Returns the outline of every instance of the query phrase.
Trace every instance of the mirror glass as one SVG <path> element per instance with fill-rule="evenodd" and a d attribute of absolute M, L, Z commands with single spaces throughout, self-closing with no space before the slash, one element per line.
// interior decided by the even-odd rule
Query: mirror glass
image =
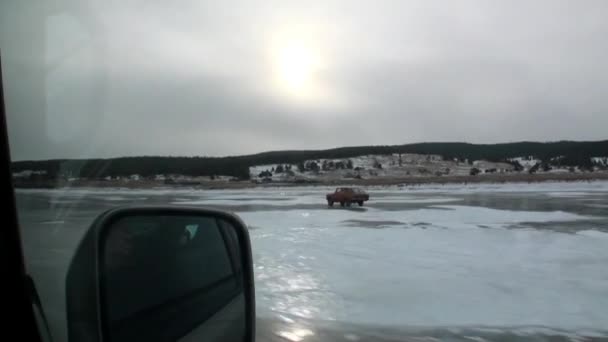
<path fill-rule="evenodd" d="M 245 281 L 242 269 L 241 246 L 236 228 L 223 218 L 211 216 L 140 215 L 134 216 L 125 216 L 113 222 L 104 232 L 101 238 L 101 311 L 104 341 L 172 341 L 176 340 L 243 341 L 246 327 L 246 303 L 244 291 Z"/>

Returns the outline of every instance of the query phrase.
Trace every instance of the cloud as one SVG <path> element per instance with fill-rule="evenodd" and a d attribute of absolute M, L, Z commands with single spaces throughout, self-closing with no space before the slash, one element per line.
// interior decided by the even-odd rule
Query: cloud
<path fill-rule="evenodd" d="M 276 149 L 302 149 L 371 144 L 395 144 L 422 141 L 464 141 L 485 143 L 522 140 L 605 139 L 608 122 L 606 94 L 608 90 L 608 70 L 604 65 L 608 48 L 604 45 L 608 24 L 603 15 L 608 8 L 604 1 L 540 1 L 516 5 L 510 1 L 468 1 L 450 2 L 436 1 L 325 1 L 300 3 L 293 1 L 234 2 L 180 1 L 169 4 L 142 1 L 76 2 L 64 1 L 43 5 L 9 1 L 0 5 L 0 38 L 12 158 L 29 159 L 147 155 L 234 155 Z M 314 71 L 309 96 L 291 96 L 275 81 L 277 48 L 292 41 L 304 41 L 322 60 Z"/>

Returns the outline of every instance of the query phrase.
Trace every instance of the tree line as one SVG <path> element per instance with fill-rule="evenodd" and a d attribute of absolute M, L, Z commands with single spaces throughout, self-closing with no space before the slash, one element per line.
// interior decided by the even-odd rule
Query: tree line
<path fill-rule="evenodd" d="M 323 150 L 278 151 L 260 153 L 251 155 L 224 157 L 171 157 L 155 156 L 125 157 L 106 159 L 63 159 L 36 161 L 17 161 L 12 163 L 12 172 L 28 170 L 45 171 L 45 177 L 51 179 L 62 177 L 88 178 L 121 177 L 137 174 L 143 177 L 147 177 L 161 174 L 165 175 L 176 174 L 191 176 L 206 176 L 225 175 L 243 179 L 249 179 L 249 166 L 269 164 L 292 164 L 302 168 L 307 160 L 334 159 L 345 159 L 365 155 L 384 155 L 398 153 L 433 154 L 441 156 L 446 159 L 473 160 L 486 160 L 496 162 L 505 162 L 510 158 L 530 156 L 554 164 L 558 161 L 563 166 L 588 167 L 592 165 L 591 157 L 608 156 L 608 140 L 589 142 L 562 141 L 556 142 L 525 142 L 493 144 L 447 143 L 422 143 L 397 145 L 345 147 Z M 345 168 L 352 168 L 352 165 L 339 165 Z M 316 169 L 324 165 L 315 165 Z"/>

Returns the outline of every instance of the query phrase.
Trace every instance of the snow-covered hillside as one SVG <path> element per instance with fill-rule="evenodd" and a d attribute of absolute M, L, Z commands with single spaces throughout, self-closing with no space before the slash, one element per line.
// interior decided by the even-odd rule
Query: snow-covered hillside
<path fill-rule="evenodd" d="M 528 169 L 542 162 L 541 160 L 536 158 L 533 156 L 528 156 L 524 157 L 519 157 L 508 159 L 513 162 L 517 162 L 526 169 Z"/>
<path fill-rule="evenodd" d="M 608 166 L 608 157 L 592 157 L 592 162 L 597 165 L 604 166 Z"/>
<path fill-rule="evenodd" d="M 582 168 L 563 165 L 563 157 L 556 157 L 546 162 L 534 156 L 525 156 L 510 158 L 508 163 L 494 162 L 483 160 L 470 161 L 466 160 L 447 160 L 438 155 L 406 154 L 394 154 L 390 155 L 366 155 L 349 158 L 308 160 L 299 164 L 280 164 L 258 165 L 250 167 L 249 171 L 251 179 L 258 182 L 266 182 L 277 181 L 282 182 L 331 181 L 347 179 L 370 179 L 382 177 L 391 178 L 442 176 L 458 176 L 473 175 L 523 173 L 557 173 L 588 172 L 590 168 Z M 601 170 L 608 167 L 608 157 L 595 157 L 590 160 L 596 170 Z"/>
<path fill-rule="evenodd" d="M 480 174 L 491 173 L 506 173 L 514 171 L 514 166 L 507 163 L 498 163 L 486 161 L 478 161 L 446 160 L 438 155 L 400 154 L 390 155 L 367 155 L 350 158 L 334 159 L 324 159 L 308 160 L 299 164 L 281 164 L 259 165 L 250 167 L 250 175 L 252 179 L 260 181 L 299 181 L 314 180 L 323 181 L 345 179 L 366 179 L 380 177 L 420 177 L 454 175 L 461 176 L 470 174 L 472 169 L 477 169 Z"/>

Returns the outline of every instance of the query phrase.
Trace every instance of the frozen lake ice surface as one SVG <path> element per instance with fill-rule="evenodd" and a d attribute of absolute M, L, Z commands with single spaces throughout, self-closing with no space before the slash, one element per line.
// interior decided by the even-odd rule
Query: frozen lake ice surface
<path fill-rule="evenodd" d="M 35 280 L 56 284 L 40 289 L 44 301 L 50 302 L 51 324 L 60 324 L 63 291 L 60 287 L 70 256 L 84 230 L 96 215 L 110 207 L 123 204 L 171 204 L 220 208 L 235 212 L 249 225 L 253 252 L 258 318 L 272 320 L 341 323 L 394 327 L 498 327 L 540 332 L 553 329 L 607 337 L 608 313 L 608 182 L 589 182 L 514 184 L 429 185 L 410 187 L 369 187 L 370 200 L 364 207 L 328 208 L 324 197 L 331 187 L 297 187 L 226 190 L 170 189 L 85 189 L 19 190 L 18 195 L 26 257 Z"/>

